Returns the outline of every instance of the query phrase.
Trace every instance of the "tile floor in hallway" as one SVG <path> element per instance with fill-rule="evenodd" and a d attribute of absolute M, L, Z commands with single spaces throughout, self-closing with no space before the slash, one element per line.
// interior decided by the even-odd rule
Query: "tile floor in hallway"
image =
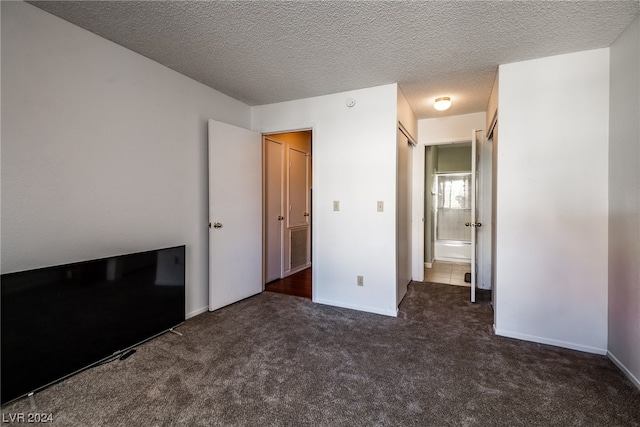
<path fill-rule="evenodd" d="M 434 261 L 431 268 L 425 268 L 425 282 L 432 282 L 444 284 L 449 284 L 461 286 L 470 286 L 470 284 L 464 281 L 465 272 L 466 273 L 471 271 L 471 267 L 470 263 L 460 263 L 441 261 Z"/>

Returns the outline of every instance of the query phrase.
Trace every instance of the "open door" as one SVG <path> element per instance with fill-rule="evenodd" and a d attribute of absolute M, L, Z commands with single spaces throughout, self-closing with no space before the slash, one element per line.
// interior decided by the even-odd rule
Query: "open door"
<path fill-rule="evenodd" d="M 209 120 L 209 304 L 210 312 L 217 309 L 262 292 L 262 163 L 261 134 L 214 120 Z"/>
<path fill-rule="evenodd" d="M 471 216 L 469 225 L 471 229 L 471 302 L 476 302 L 476 288 L 478 267 L 477 230 L 482 224 L 478 220 L 477 204 L 478 186 L 478 174 L 477 137 L 477 130 L 472 129 L 471 148 Z"/>
<path fill-rule="evenodd" d="M 264 245 L 265 265 L 264 282 L 268 283 L 283 277 L 283 260 L 284 256 L 283 247 L 283 224 L 285 217 L 284 197 L 285 175 L 284 171 L 285 155 L 284 144 L 272 138 L 266 136 L 263 138 L 264 162 L 264 234 L 265 240 Z"/>

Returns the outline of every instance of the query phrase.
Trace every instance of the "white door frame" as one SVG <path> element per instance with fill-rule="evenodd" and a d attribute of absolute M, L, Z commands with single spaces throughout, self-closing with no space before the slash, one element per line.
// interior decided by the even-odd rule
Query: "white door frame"
<path fill-rule="evenodd" d="M 308 171 L 313 177 L 313 171 L 315 167 L 315 157 L 312 153 L 316 131 L 315 125 L 308 126 L 292 129 L 262 131 L 263 142 L 265 138 L 269 138 L 275 141 L 282 142 L 277 139 L 278 134 L 292 133 L 310 131 L 311 135 L 311 160 Z M 312 200 L 308 200 L 311 205 L 310 217 L 311 217 L 309 225 L 310 229 L 310 250 L 312 255 L 311 260 L 311 265 L 315 264 L 313 257 L 317 253 L 314 249 L 316 228 L 314 226 L 314 222 L 316 205 Z M 316 302 L 316 287 L 312 285 L 312 301 Z M 315 283 L 317 269 L 313 269 L 312 274 L 312 283 Z M 266 256 L 266 245 L 263 244 L 263 263 Z M 284 237 L 287 227 L 283 223 L 282 231 Z M 282 202 L 286 204 L 286 193 Z M 287 157 L 285 154 L 285 164 L 287 161 Z M 283 266 L 283 274 L 284 272 L 284 264 Z M 285 210 L 285 214 L 287 214 L 286 209 Z M 312 188 L 314 186 L 312 182 Z"/>
<path fill-rule="evenodd" d="M 426 221 L 426 212 L 424 211 L 424 207 L 426 200 L 424 197 L 427 191 L 432 191 L 424 187 L 427 172 L 425 168 L 425 150 L 423 147 L 421 158 L 422 166 L 420 169 L 419 179 L 422 184 L 419 191 L 421 191 L 423 197 L 421 206 L 422 218 L 424 224 Z M 431 141 L 423 144 L 422 147 L 440 146 L 445 145 L 468 144 L 472 141 L 468 138 L 464 139 L 455 138 L 457 139 L 444 139 L 436 141 Z M 423 226 L 420 235 L 414 235 L 414 240 L 418 240 L 420 245 L 424 248 L 425 242 L 425 227 Z M 424 253 L 420 264 L 422 269 L 424 270 L 425 266 Z M 413 177 L 416 177 L 415 173 Z"/>
<path fill-rule="evenodd" d="M 429 189 L 424 188 L 424 184 L 426 176 L 425 163 L 425 147 L 467 143 L 470 143 L 470 138 L 448 138 L 435 141 L 431 141 L 420 144 L 421 150 L 416 150 L 416 162 L 421 162 L 421 165 L 414 174 L 414 201 L 420 196 L 424 196 Z M 413 245 L 414 251 L 418 248 L 424 248 L 425 242 L 425 223 L 426 213 L 424 210 L 424 201 L 418 206 L 414 206 L 414 224 L 419 222 L 423 227 L 419 231 L 414 227 Z M 480 251 L 480 263 L 485 265 L 484 273 L 479 271 L 478 277 L 486 277 L 491 274 L 491 253 L 485 253 L 482 248 Z M 479 219 L 483 224 L 483 232 L 490 232 L 491 218 L 485 216 L 487 212 L 481 212 L 482 218 Z M 420 260 L 414 259 L 416 267 L 425 270 L 424 252 Z M 484 188 L 491 185 L 491 180 L 487 181 L 483 179 L 480 185 Z M 486 137 L 479 138 L 479 143 L 484 144 L 486 141 Z M 487 167 L 484 163 L 486 159 L 481 158 L 481 168 Z M 492 239 L 489 235 L 486 239 Z M 485 247 L 488 245 L 481 245 Z"/>

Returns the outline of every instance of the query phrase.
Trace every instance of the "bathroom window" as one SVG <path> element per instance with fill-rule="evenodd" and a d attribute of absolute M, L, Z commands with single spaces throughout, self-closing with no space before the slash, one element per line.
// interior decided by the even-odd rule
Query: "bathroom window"
<path fill-rule="evenodd" d="M 458 174 L 437 174 L 435 182 L 436 186 L 436 239 L 440 241 L 451 241 L 470 242 L 471 238 L 471 232 L 470 227 L 465 226 L 465 222 L 469 222 L 471 217 L 471 173 L 460 173 Z"/>

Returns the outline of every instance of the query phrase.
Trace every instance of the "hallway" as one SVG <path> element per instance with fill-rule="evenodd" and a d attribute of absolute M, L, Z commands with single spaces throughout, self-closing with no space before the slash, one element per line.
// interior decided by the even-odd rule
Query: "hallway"
<path fill-rule="evenodd" d="M 284 294 L 297 296 L 312 299 L 312 269 L 311 267 L 284 278 L 275 280 L 265 285 L 265 291 L 275 292 Z"/>

